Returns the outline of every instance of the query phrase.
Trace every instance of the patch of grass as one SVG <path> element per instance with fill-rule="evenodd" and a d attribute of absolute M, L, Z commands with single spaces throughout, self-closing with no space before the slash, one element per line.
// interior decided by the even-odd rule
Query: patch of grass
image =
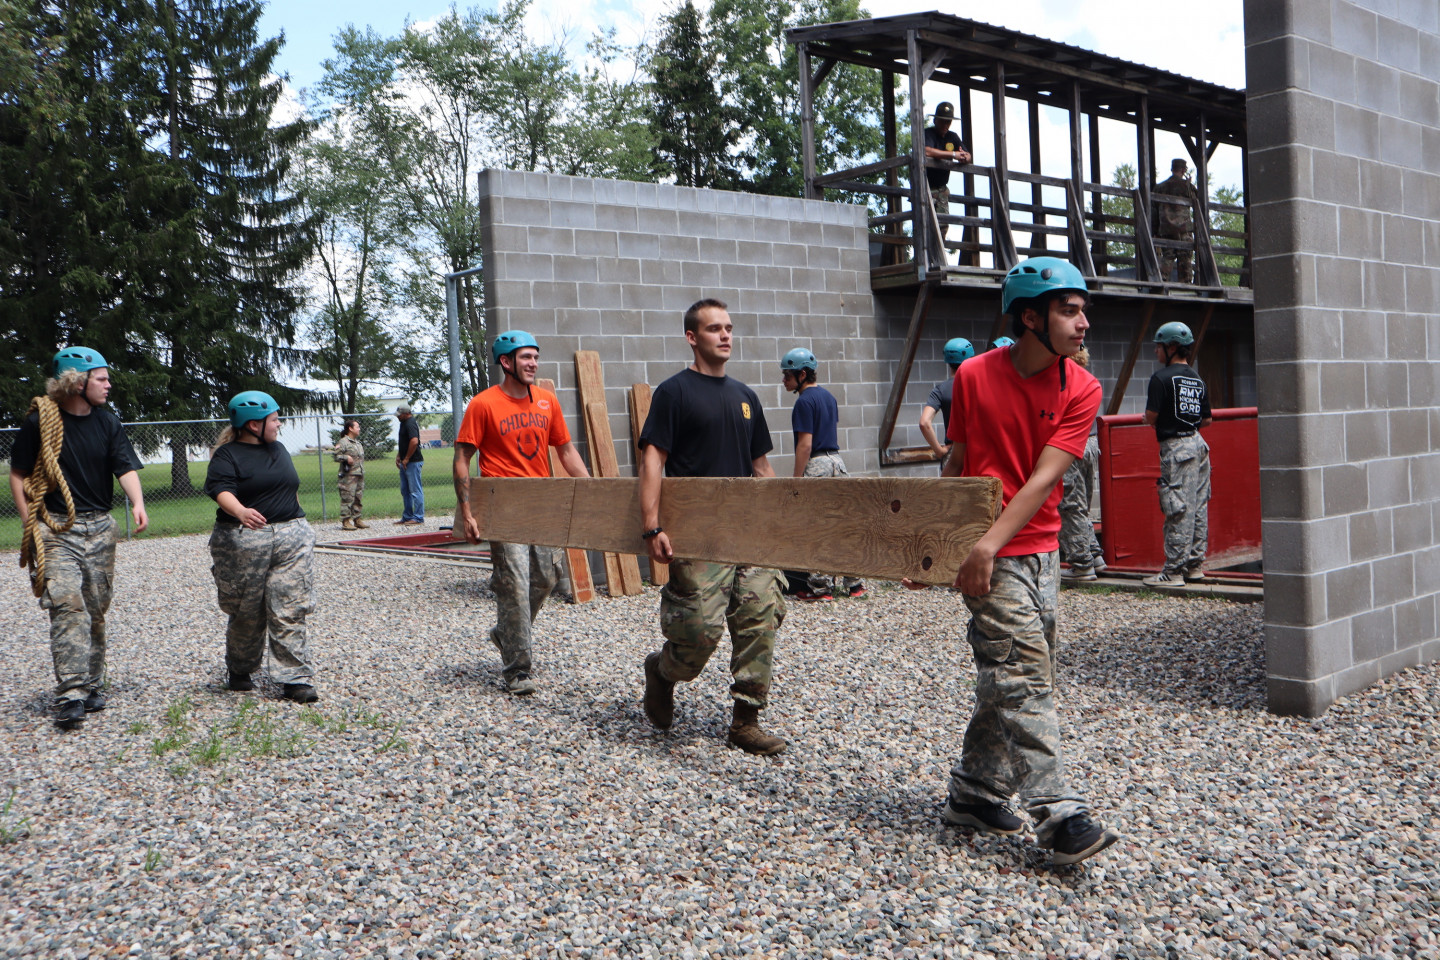
<path fill-rule="evenodd" d="M 31 816 L 15 819 L 13 812 L 14 801 L 17 789 L 13 788 L 0 810 L 0 845 L 12 843 L 30 834 Z"/>
<path fill-rule="evenodd" d="M 382 753 L 386 752 L 392 749 L 403 751 L 409 751 L 409 743 L 398 735 L 404 724 L 400 721 L 396 721 L 391 729 L 390 734 L 386 741 L 377 748 L 377 752 Z"/>
<path fill-rule="evenodd" d="M 211 729 L 207 738 L 201 743 L 193 747 L 190 751 L 190 756 L 196 765 L 204 767 L 212 767 L 226 760 L 230 754 L 230 747 L 225 741 L 221 729 L 217 727 Z"/>
<path fill-rule="evenodd" d="M 151 750 L 154 756 L 161 757 L 170 752 L 183 749 L 189 740 L 188 732 L 183 730 L 174 730 L 162 737 L 157 738 L 153 741 Z"/>
<path fill-rule="evenodd" d="M 142 721 L 135 721 L 128 725 L 124 733 L 130 735 L 138 735 L 148 732 L 150 728 L 148 724 Z"/>
<path fill-rule="evenodd" d="M 1068 587 L 1068 589 L 1081 593 L 1089 595 L 1102 596 L 1107 596 L 1121 592 L 1117 587 L 1109 585 L 1097 584 L 1095 585 L 1081 585 Z"/>
<path fill-rule="evenodd" d="M 183 729 L 189 726 L 190 714 L 193 710 L 194 705 L 190 696 L 186 695 L 168 705 L 165 717 L 165 722 L 174 729 Z"/>
<path fill-rule="evenodd" d="M 146 872 L 152 872 L 162 864 L 163 860 L 163 855 L 151 845 L 147 847 L 146 852 L 142 866 Z"/>
<path fill-rule="evenodd" d="M 390 726 L 389 722 L 382 715 L 375 711 L 368 709 L 363 709 L 354 718 L 356 724 L 371 729 L 383 729 Z"/>

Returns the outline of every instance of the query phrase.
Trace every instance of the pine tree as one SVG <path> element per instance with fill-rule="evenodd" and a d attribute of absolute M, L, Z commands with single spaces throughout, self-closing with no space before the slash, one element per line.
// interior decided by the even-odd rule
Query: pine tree
<path fill-rule="evenodd" d="M 145 406 L 172 421 L 215 416 L 232 394 L 244 389 L 265 389 L 287 407 L 307 397 L 276 382 L 275 371 L 303 369 L 305 357 L 293 347 L 303 294 L 296 282 L 313 246 L 313 226 L 286 182 L 293 155 L 310 131 L 306 120 L 271 125 L 282 84 L 270 74 L 281 39 L 258 40 L 259 0 L 158 0 L 153 9 L 151 41 L 159 56 L 153 60 L 147 134 L 162 145 L 164 180 L 156 186 L 155 209 L 166 222 L 165 268 L 150 287 L 149 335 L 154 349 L 150 363 L 156 385 Z M 191 489 L 183 445 L 194 438 L 178 437 L 174 440 L 173 490 Z"/>
<path fill-rule="evenodd" d="M 680 186 L 726 188 L 732 186 L 737 176 L 731 153 L 740 135 L 731 110 L 724 105 L 717 84 L 718 60 L 704 31 L 701 15 L 691 0 L 687 1 L 662 21 L 664 33 L 651 58 L 654 95 L 650 121 L 658 173 L 673 175 Z"/>

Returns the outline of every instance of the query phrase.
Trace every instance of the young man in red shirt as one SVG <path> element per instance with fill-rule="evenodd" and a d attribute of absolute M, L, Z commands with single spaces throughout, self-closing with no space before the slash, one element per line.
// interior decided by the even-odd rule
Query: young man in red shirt
<path fill-rule="evenodd" d="M 1057 651 L 1058 548 L 1060 481 L 1069 464 L 1082 454 L 1102 396 L 1097 378 L 1069 360 L 1084 346 L 1088 297 L 1084 276 L 1066 260 L 1039 256 L 1020 263 L 1007 274 L 1002 291 L 1002 310 L 1011 316 L 1015 344 L 966 361 L 956 374 L 947 434 L 953 445 L 944 476 L 997 476 L 1003 483 L 1003 509 L 998 519 L 967 556 L 955 581 L 972 615 L 968 635 L 977 666 L 976 705 L 965 734 L 961 758 L 952 771 L 944 820 L 1002 836 L 1018 833 L 1024 824 L 1008 807 L 1013 796 L 1034 820 L 1037 843 L 1052 850 L 1055 864 L 1074 864 L 1110 846 L 1119 837 L 1090 819 L 1087 804 L 1066 781 L 1054 694 Z"/>
<path fill-rule="evenodd" d="M 478 544 L 481 532 L 470 508 L 470 463 L 478 450 L 480 475 L 496 477 L 549 477 L 549 446 L 558 448 L 558 460 L 569 476 L 586 477 L 590 474 L 573 443 L 555 394 L 535 386 L 540 349 L 532 334 L 517 329 L 497 336 L 492 345 L 493 360 L 502 368 L 503 380 L 470 400 L 456 437 L 453 473 L 458 515 L 467 541 Z M 555 548 L 490 540 L 492 587 L 497 602 L 497 623 L 489 638 L 501 653 L 505 686 L 512 695 L 528 696 L 538 689 L 531 678 L 531 624 L 561 577 Z"/>

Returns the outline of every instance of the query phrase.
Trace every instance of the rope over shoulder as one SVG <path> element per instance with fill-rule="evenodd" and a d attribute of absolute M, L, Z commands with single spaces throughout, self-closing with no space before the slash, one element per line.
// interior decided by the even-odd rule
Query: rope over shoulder
<path fill-rule="evenodd" d="M 48 397 L 38 396 L 33 398 L 26 415 L 38 412 L 41 442 L 36 466 L 24 482 L 24 491 L 28 502 L 19 561 L 21 566 L 30 568 L 33 594 L 38 597 L 43 594 L 45 587 L 45 550 L 40 528 L 41 522 L 59 534 L 72 528 L 77 518 L 72 495 L 59 463 L 64 438 L 62 417 L 58 405 Z M 65 522 L 58 525 L 51 516 L 44 502 L 46 495 L 58 488 L 65 502 L 67 514 Z"/>

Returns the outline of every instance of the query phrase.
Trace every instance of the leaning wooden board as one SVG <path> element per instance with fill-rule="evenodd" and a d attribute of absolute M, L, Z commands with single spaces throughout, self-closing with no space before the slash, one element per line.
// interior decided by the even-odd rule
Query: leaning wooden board
<path fill-rule="evenodd" d="M 906 578 L 930 584 L 952 584 L 967 553 L 1000 513 L 1000 481 L 988 478 L 668 478 L 662 481 L 660 519 L 677 557 L 895 580 Z M 634 554 L 646 548 L 640 534 L 638 478 L 592 478 L 526 479 L 480 478 L 472 481 L 471 506 L 485 536 L 540 544 Z"/>
<path fill-rule="evenodd" d="M 590 602 L 595 598 L 593 579 L 589 567 L 588 556 L 584 550 L 574 549 L 567 549 L 563 555 L 566 573 L 570 583 L 574 602 L 578 604 Z M 564 474 L 554 447 L 549 447 L 550 472 L 552 477 L 562 477 Z M 556 392 L 554 382 L 548 379 L 537 379 L 536 385 L 552 393 Z"/>
<path fill-rule="evenodd" d="M 648 384 L 638 383 L 633 385 L 628 396 L 628 408 L 630 417 L 637 477 L 639 473 L 639 466 L 643 459 L 643 451 L 639 445 L 639 440 L 650 409 L 652 392 Z M 649 568 L 651 582 L 657 586 L 663 586 L 669 583 L 668 565 L 651 563 Z"/>

